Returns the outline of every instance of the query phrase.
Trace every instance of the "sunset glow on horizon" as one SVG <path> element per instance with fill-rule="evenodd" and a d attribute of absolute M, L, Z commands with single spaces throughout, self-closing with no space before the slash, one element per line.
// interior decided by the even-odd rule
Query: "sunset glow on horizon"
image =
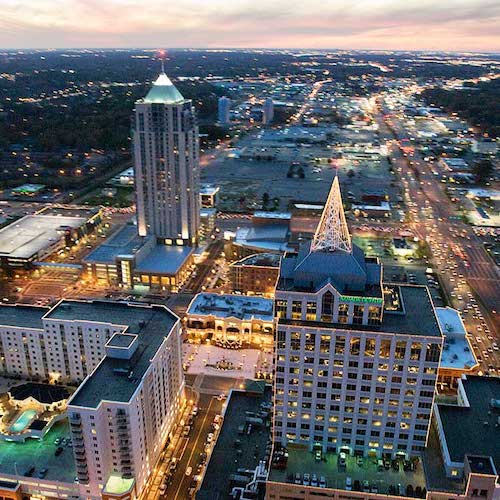
<path fill-rule="evenodd" d="M 500 3 L 492 0 L 449 0 L 442 2 L 427 0 L 369 0 L 349 1 L 345 0 L 321 1 L 274 0 L 266 2 L 207 0 L 178 0 L 174 2 L 127 0 L 38 0 L 34 2 L 26 0 L 3 0 L 0 9 L 0 48 L 156 47 L 299 48 L 319 48 L 464 51 L 499 51 Z"/>

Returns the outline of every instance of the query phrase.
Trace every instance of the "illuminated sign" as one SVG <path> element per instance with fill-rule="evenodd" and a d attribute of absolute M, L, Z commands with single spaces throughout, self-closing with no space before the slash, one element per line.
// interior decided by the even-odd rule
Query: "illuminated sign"
<path fill-rule="evenodd" d="M 344 295 L 340 295 L 340 299 L 341 301 L 358 303 L 375 304 L 382 306 L 383 304 L 383 300 L 382 298 L 370 297 L 348 296 Z"/>

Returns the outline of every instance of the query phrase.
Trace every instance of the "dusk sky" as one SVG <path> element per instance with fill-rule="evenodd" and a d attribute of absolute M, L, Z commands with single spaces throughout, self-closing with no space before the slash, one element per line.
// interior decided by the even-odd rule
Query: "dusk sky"
<path fill-rule="evenodd" d="M 500 1 L 494 0 L 266 0 L 0 0 L 0 48 L 128 47 L 229 47 L 382 49 L 500 51 Z"/>

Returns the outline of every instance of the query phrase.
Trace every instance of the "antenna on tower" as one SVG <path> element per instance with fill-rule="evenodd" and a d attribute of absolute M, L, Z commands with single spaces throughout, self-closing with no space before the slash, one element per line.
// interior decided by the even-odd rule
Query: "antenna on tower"
<path fill-rule="evenodd" d="M 310 249 L 311 252 L 322 250 L 325 251 L 332 251 L 341 250 L 350 253 L 352 252 L 352 243 L 344 213 L 338 176 L 336 172 L 321 218 L 313 238 Z"/>
<path fill-rule="evenodd" d="M 166 56 L 166 52 L 164 49 L 160 49 L 158 52 L 158 58 L 160 59 L 161 63 L 161 73 L 164 74 L 165 72 L 164 63 Z"/>

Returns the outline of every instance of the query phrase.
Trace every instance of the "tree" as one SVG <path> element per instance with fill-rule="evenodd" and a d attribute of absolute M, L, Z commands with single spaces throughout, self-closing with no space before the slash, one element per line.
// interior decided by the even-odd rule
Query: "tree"
<path fill-rule="evenodd" d="M 269 193 L 265 192 L 262 196 L 262 206 L 264 209 L 267 208 L 268 202 L 269 204 L 270 197 Z"/>
<path fill-rule="evenodd" d="M 474 164 L 473 171 L 476 176 L 477 180 L 479 184 L 484 184 L 491 176 L 493 172 L 493 165 L 490 159 L 482 159 Z"/>

